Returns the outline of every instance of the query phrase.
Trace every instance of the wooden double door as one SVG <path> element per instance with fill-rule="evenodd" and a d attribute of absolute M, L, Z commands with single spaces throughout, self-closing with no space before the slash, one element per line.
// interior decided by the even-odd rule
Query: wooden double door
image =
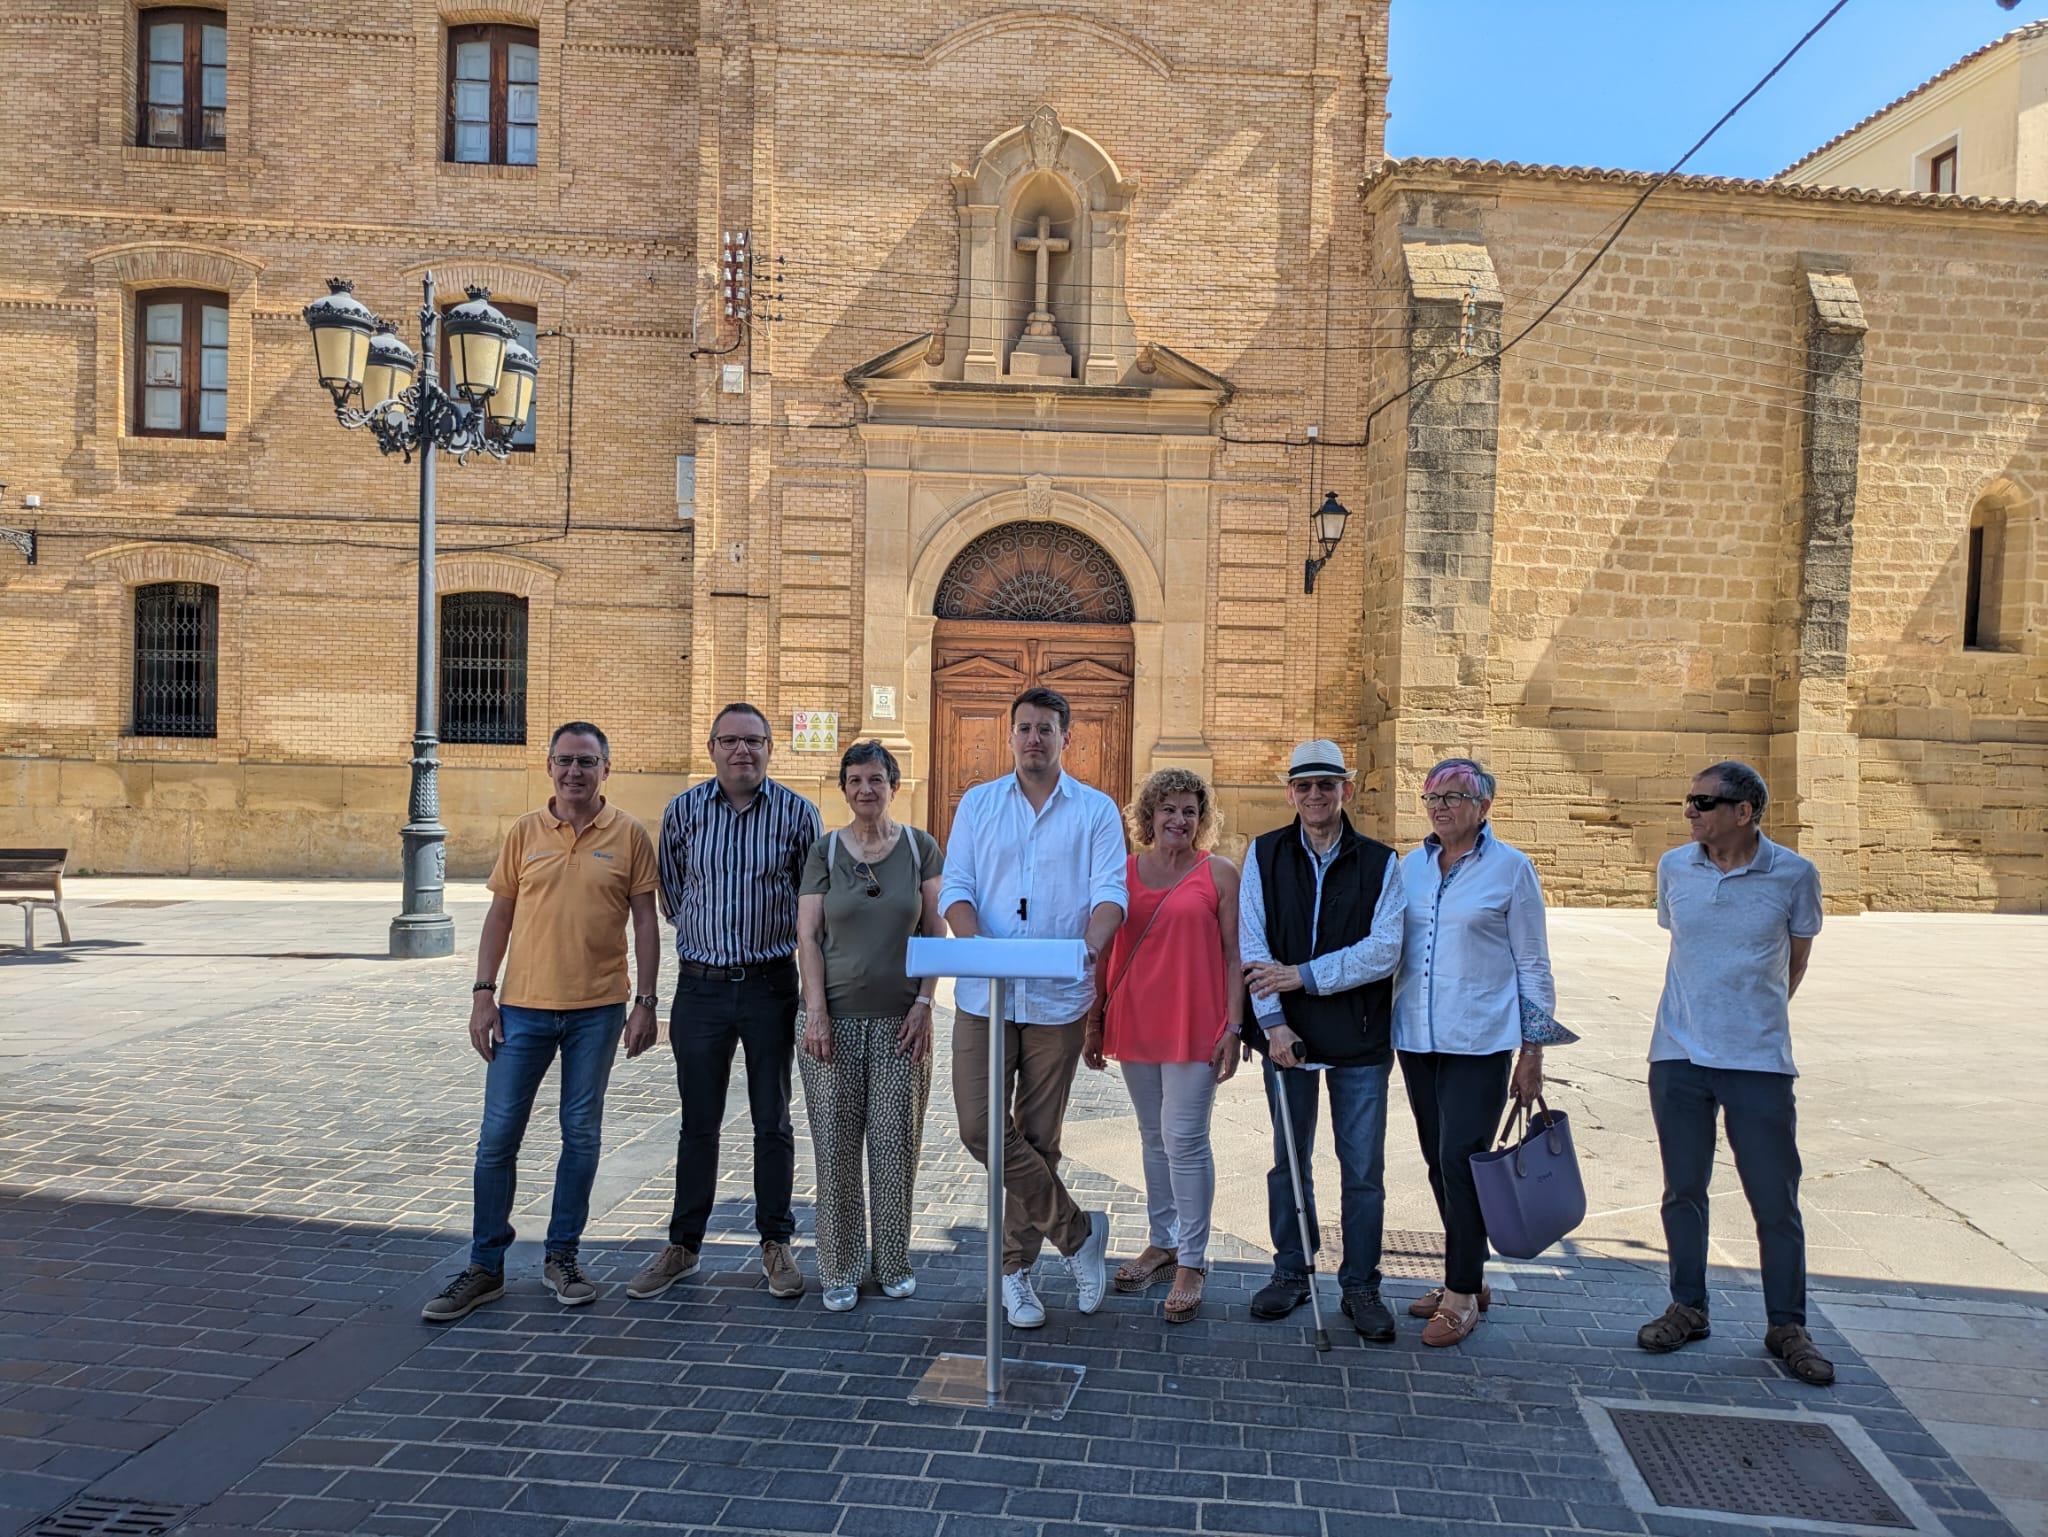
<path fill-rule="evenodd" d="M 1130 797 L 1134 649 L 1128 624 L 1018 622 L 943 618 L 936 624 L 933 639 L 933 727 L 930 831 L 944 841 L 961 798 L 972 785 L 1010 773 L 1015 765 L 1009 746 L 1011 702 L 1026 688 L 1044 684 L 1067 698 L 1072 710 L 1071 737 L 1063 759 L 1063 771 L 1125 803 Z"/>

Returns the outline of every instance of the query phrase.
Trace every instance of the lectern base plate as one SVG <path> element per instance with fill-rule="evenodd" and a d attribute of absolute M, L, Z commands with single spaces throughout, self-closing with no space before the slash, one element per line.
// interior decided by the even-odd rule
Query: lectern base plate
<path fill-rule="evenodd" d="M 986 1381 L 986 1356 L 943 1353 L 931 1365 L 908 1397 L 910 1403 L 975 1408 L 999 1407 L 1063 1418 L 1085 1374 L 1085 1366 L 1002 1358 L 997 1402 L 991 1405 Z"/>

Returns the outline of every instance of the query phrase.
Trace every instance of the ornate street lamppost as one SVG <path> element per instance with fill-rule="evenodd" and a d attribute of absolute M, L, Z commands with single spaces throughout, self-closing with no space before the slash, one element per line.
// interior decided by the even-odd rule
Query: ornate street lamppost
<path fill-rule="evenodd" d="M 408 821 L 402 831 L 403 909 L 391 924 L 389 953 L 396 959 L 452 955 L 455 927 L 444 907 L 446 829 L 439 820 L 435 576 L 435 466 L 437 450 L 448 450 L 460 463 L 479 451 L 502 461 L 531 411 L 538 369 L 534 355 L 517 342 L 514 324 L 490 304 L 487 289 L 470 287 L 467 302 L 452 308 L 444 320 L 436 306 L 432 272 L 424 276 L 418 355 L 353 295 L 350 281 L 329 279 L 330 292 L 302 311 L 314 339 L 319 379 L 332 395 L 337 418 L 345 428 L 369 427 L 383 453 L 419 459 L 419 559 L 416 650 L 416 701 Z M 438 382 L 438 332 L 446 324 L 451 392 Z"/>
<path fill-rule="evenodd" d="M 1310 514 L 1313 534 L 1320 547 L 1320 557 L 1309 557 L 1305 563 L 1305 593 L 1313 595 L 1316 574 L 1326 565 L 1342 538 L 1349 511 L 1338 500 L 1335 492 L 1326 492 L 1323 504 Z"/>

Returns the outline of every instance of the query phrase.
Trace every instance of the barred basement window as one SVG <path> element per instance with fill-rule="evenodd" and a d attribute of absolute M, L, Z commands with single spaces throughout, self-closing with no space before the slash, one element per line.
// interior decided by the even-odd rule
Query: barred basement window
<path fill-rule="evenodd" d="M 135 591 L 133 735 L 209 738 L 216 736 L 218 637 L 218 588 L 207 584 L 176 582 L 140 586 Z"/>
<path fill-rule="evenodd" d="M 448 742 L 523 745 L 526 741 L 527 599 L 504 593 L 470 592 L 443 596 L 440 608 L 440 705 L 441 739 Z"/>

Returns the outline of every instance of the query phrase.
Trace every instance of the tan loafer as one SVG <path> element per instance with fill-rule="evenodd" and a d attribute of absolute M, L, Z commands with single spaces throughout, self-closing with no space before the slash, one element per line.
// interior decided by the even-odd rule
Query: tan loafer
<path fill-rule="evenodd" d="M 1407 1310 L 1410 1316 L 1426 1320 L 1432 1318 L 1442 1306 L 1445 1288 L 1440 1286 L 1430 1290 L 1411 1303 Z M 1492 1297 L 1490 1287 L 1483 1282 L 1478 1295 L 1478 1307 L 1483 1311 L 1490 1308 Z"/>
<path fill-rule="evenodd" d="M 1461 1343 L 1476 1328 L 1482 1317 L 1482 1309 L 1476 1305 L 1466 1314 L 1461 1316 L 1447 1309 L 1437 1309 L 1422 1331 L 1422 1342 L 1428 1347 L 1446 1347 Z"/>

